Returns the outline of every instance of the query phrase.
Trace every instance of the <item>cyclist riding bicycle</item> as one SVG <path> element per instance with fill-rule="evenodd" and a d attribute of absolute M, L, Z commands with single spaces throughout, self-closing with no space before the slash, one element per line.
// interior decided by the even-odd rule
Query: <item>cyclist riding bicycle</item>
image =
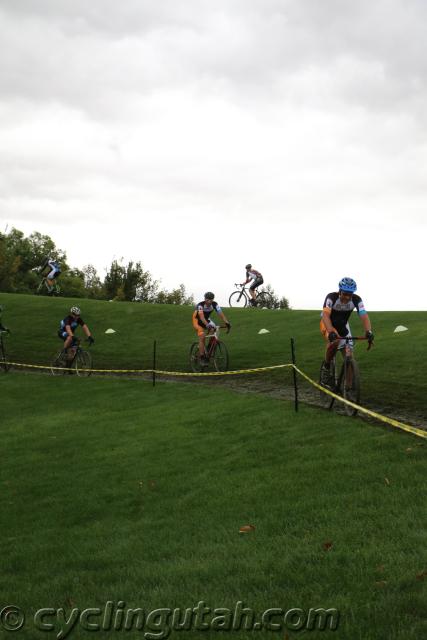
<path fill-rule="evenodd" d="M 320 324 L 320 330 L 324 338 L 328 341 L 323 366 L 327 373 L 330 368 L 330 363 L 337 351 L 343 349 L 346 344 L 344 340 L 339 340 L 339 336 L 346 337 L 351 337 L 350 327 L 348 321 L 353 310 L 356 310 L 362 322 L 366 337 L 371 344 L 374 339 L 374 335 L 372 331 L 370 319 L 362 301 L 361 297 L 355 294 L 357 287 L 356 282 L 351 278 L 345 277 L 340 280 L 338 292 L 328 293 L 324 301 Z M 329 379 L 324 381 L 325 384 L 329 384 L 333 381 Z M 353 349 L 353 342 L 351 341 L 347 344 Z"/>
<path fill-rule="evenodd" d="M 3 325 L 1 319 L 1 315 L 4 309 L 2 305 L 0 305 L 0 331 L 8 332 L 9 334 L 9 329 Z"/>
<path fill-rule="evenodd" d="M 231 327 L 230 323 L 227 319 L 221 308 L 214 299 L 215 297 L 214 293 L 210 292 L 206 292 L 203 301 L 199 302 L 196 306 L 192 316 L 192 320 L 193 326 L 197 333 L 199 341 L 199 356 L 202 364 L 207 364 L 207 359 L 205 355 L 205 344 L 206 330 L 210 333 L 216 330 L 216 324 L 210 319 L 211 312 L 215 311 L 223 321 L 229 331 Z"/>
<path fill-rule="evenodd" d="M 56 278 L 58 278 L 61 273 L 61 268 L 57 261 L 51 258 L 46 258 L 44 263 L 42 267 L 41 267 L 39 271 L 46 279 L 48 290 L 50 292 L 52 292 L 55 286 L 56 282 Z M 49 270 L 47 274 L 43 274 L 43 273 L 47 267 Z"/>
<path fill-rule="evenodd" d="M 58 335 L 64 342 L 64 350 L 69 353 L 68 349 L 73 349 L 76 345 L 74 333 L 78 326 L 81 326 L 90 344 L 94 344 L 94 339 L 92 336 L 88 326 L 81 317 L 81 313 L 80 308 L 74 306 L 70 308 L 70 312 L 60 323 L 60 327 L 58 331 Z"/>
<path fill-rule="evenodd" d="M 246 281 L 239 286 L 244 286 L 252 280 L 253 281 L 250 287 L 249 286 L 249 291 L 251 298 L 248 302 L 253 306 L 257 305 L 255 300 L 256 296 L 256 291 L 257 287 L 261 285 L 264 281 L 261 273 L 253 268 L 251 264 L 247 264 L 245 267 L 246 271 Z"/>

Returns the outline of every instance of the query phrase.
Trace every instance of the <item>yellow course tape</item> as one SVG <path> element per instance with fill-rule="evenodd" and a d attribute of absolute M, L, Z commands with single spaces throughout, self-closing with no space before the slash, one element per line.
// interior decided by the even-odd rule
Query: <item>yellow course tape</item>
<path fill-rule="evenodd" d="M 174 372 L 162 370 L 144 369 L 92 369 L 91 371 L 95 373 L 143 373 L 164 375 L 182 377 L 204 377 L 237 375 L 253 373 L 283 368 L 293 368 L 312 385 L 335 399 L 352 407 L 360 412 L 379 420 L 392 426 L 406 431 L 423 438 L 427 439 L 427 431 L 411 426 L 394 419 L 385 416 L 345 399 L 317 383 L 295 365 L 291 364 L 281 364 L 266 367 L 219 372 L 190 373 L 188 372 Z M 7 362 L 8 365 L 27 368 L 31 368 L 49 370 L 55 369 L 62 370 L 62 368 L 43 365 L 35 365 L 11 362 Z"/>
<path fill-rule="evenodd" d="M 394 419 L 387 417 L 347 400 L 342 397 L 323 387 L 308 376 L 297 367 L 293 365 L 296 371 L 314 386 L 323 392 L 343 403 L 344 403 L 356 409 L 361 412 L 366 414 L 390 425 L 416 435 L 423 438 L 427 438 L 427 431 L 411 426 Z"/>
<path fill-rule="evenodd" d="M 185 376 L 189 377 L 202 376 L 212 376 L 235 375 L 248 373 L 252 373 L 294 366 L 291 364 L 282 364 L 258 368 L 218 372 L 206 372 L 202 373 L 184 372 L 177 372 L 161 370 L 145 369 L 91 369 L 91 372 L 96 373 L 152 373 L 173 376 Z M 63 370 L 63 367 L 57 367 L 42 365 L 34 365 L 22 363 L 8 362 L 8 365 L 26 368 L 31 368 L 49 370 Z"/>

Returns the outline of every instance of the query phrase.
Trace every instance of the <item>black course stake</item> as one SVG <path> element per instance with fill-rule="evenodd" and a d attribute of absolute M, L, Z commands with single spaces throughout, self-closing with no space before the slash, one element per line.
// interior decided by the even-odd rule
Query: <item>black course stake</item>
<path fill-rule="evenodd" d="M 298 409 L 298 392 L 297 377 L 297 373 L 296 371 L 295 366 L 293 368 L 294 393 L 294 402 L 295 410 L 297 413 Z M 292 365 L 296 365 L 295 350 L 295 339 L 291 337 L 291 344 L 292 362 L 294 364 Z"/>
<path fill-rule="evenodd" d="M 155 386 L 156 380 L 156 340 L 154 340 L 153 347 L 153 364 L 152 379 L 153 387 Z"/>

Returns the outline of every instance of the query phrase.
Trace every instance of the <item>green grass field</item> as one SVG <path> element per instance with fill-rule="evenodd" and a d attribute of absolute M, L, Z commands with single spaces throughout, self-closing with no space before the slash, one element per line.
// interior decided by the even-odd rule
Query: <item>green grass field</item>
<path fill-rule="evenodd" d="M 189 371 L 188 352 L 195 335 L 191 325 L 192 308 L 179 306 L 64 299 L 10 294 L 1 294 L 0 303 L 5 305 L 4 321 L 14 331 L 8 340 L 9 357 L 18 361 L 48 365 L 61 344 L 56 334 L 59 323 L 74 302 L 81 306 L 83 316 L 95 335 L 94 364 L 97 368 L 139 369 L 152 368 L 153 340 L 157 341 L 157 368 L 172 371 Z M 420 421 L 427 421 L 427 312 L 377 312 L 370 314 L 375 332 L 375 347 L 367 353 L 364 342 L 357 346 L 356 355 L 360 365 L 362 380 L 362 403 L 369 407 L 379 408 L 388 415 L 412 415 Z M 230 369 L 240 369 L 278 364 L 290 362 L 290 337 L 296 338 L 297 364 L 316 381 L 324 350 L 324 343 L 319 331 L 319 311 L 285 311 L 250 309 L 224 309 L 233 325 L 232 332 L 224 338 L 230 350 Z M 291 385 L 290 370 L 278 373 L 256 375 L 257 379 L 283 385 Z M 361 322 L 353 313 L 352 326 L 354 335 L 361 334 Z M 394 333 L 394 328 L 401 323 L 410 329 L 403 333 Z M 259 335 L 258 331 L 264 327 L 271 333 Z M 117 332 L 111 335 L 104 334 L 109 327 Z M 244 381 L 250 383 L 253 377 L 246 377 Z"/>
<path fill-rule="evenodd" d="M 1 570 L 0 575 L 0 638 L 13 637 L 1 628 L 10 617 L 6 605 L 20 606 L 27 620 L 14 637 L 33 639 L 49 637 L 89 638 L 104 618 L 99 614 L 66 624 L 63 619 L 92 607 L 104 612 L 107 602 L 114 602 L 114 622 L 99 634 L 109 638 L 218 638 L 219 629 L 232 638 L 336 638 L 340 640 L 417 640 L 427 633 L 425 526 L 426 520 L 425 481 L 426 441 L 386 426 L 302 405 L 296 415 L 291 402 L 255 393 L 235 393 L 226 380 L 211 386 L 159 380 L 155 388 L 145 379 L 53 377 L 19 370 L 0 375 L 2 463 L 0 469 Z M 89 301 L 78 301 L 97 340 L 92 353 L 99 368 L 151 368 L 153 339 L 157 339 L 159 369 L 188 371 L 188 349 L 194 339 L 189 308 Z M 389 313 L 372 314 L 377 346 L 370 352 L 357 347 L 363 382 L 363 403 L 414 416 L 426 415 L 425 313 Z M 237 369 L 290 362 L 290 336 L 296 337 L 298 366 L 315 378 L 323 352 L 316 312 L 245 310 L 226 310 L 234 329 L 225 339 L 231 354 L 231 367 Z M 2 321 L 12 329 L 7 345 L 13 360 L 47 365 L 60 344 L 54 332 L 73 301 L 1 294 L 0 303 L 6 306 Z M 146 613 L 161 608 L 195 608 L 201 600 L 212 610 L 202 619 L 192 611 L 188 630 L 174 630 L 168 610 L 139 619 L 142 629 L 126 630 L 125 611 L 140 608 Z M 289 371 L 237 377 L 240 389 L 262 379 L 271 389 L 290 384 Z M 339 611 L 337 630 L 320 629 L 308 612 L 322 609 Z M 42 608 L 64 609 L 61 619 L 49 612 L 41 621 L 53 625 L 49 633 L 34 622 L 34 613 Z M 253 610 L 242 618 L 240 630 L 230 628 L 238 606 Z M 397 323 L 410 327 L 408 333 L 392 334 Z M 270 619 L 261 620 L 262 611 L 279 608 Z M 255 530 L 239 534 L 241 526 L 252 524 Z M 244 629 L 255 621 L 262 627 Z M 261 327 L 271 332 L 259 336 Z M 110 326 L 117 333 L 105 335 Z"/>
<path fill-rule="evenodd" d="M 156 608 L 194 607 L 203 600 L 209 608 L 234 611 L 239 600 L 259 618 L 266 609 L 338 609 L 340 618 L 337 631 L 306 631 L 311 638 L 418 640 L 426 632 L 425 528 L 425 445 L 414 436 L 307 407 L 295 414 L 290 403 L 251 394 L 244 396 L 216 387 L 162 382 L 154 388 L 143 380 L 56 378 L 29 374 L 9 375 L 0 379 L 2 395 L 1 536 L 1 603 L 20 606 L 28 619 L 18 638 L 63 637 L 64 623 L 56 623 L 52 633 L 37 630 L 32 622 L 34 612 L 43 607 L 85 610 L 123 601 L 129 609 L 141 608 L 147 613 Z M 141 631 L 103 631 L 100 637 L 168 637 L 168 619 L 150 618 Z M 299 635 L 276 614 L 274 624 L 283 624 L 280 633 L 265 629 L 224 632 L 234 638 L 295 637 Z M 218 638 L 218 631 L 198 629 L 170 633 L 177 638 Z M 76 625 L 67 637 L 88 638 L 94 634 Z M 256 530 L 241 535 L 240 526 L 253 524 Z M 206 624 L 216 616 L 212 613 L 203 618 Z M 53 615 L 43 621 L 55 623 Z"/>

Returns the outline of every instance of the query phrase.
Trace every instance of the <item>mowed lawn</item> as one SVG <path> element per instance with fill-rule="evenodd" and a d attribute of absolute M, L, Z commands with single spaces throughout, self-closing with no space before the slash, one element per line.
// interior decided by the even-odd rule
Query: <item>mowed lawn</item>
<path fill-rule="evenodd" d="M 159 383 L 154 387 L 140 380 L 58 378 L 18 373 L 0 377 L 2 453 L 0 471 L 1 566 L 0 579 L 1 605 L 14 604 L 26 612 L 26 626 L 13 636 L 26 639 L 57 637 L 63 625 L 60 621 L 50 633 L 35 629 L 31 617 L 42 607 L 85 610 L 112 601 L 116 607 L 142 608 L 147 613 L 157 608 L 194 607 L 202 600 L 208 608 L 234 611 L 239 600 L 259 617 L 266 609 L 338 609 L 338 630 L 306 631 L 307 637 L 369 640 L 420 639 L 427 631 L 426 555 L 425 442 L 412 435 L 303 406 L 296 415 L 291 404 L 270 398 L 189 384 Z M 282 630 L 223 630 L 228 638 L 291 638 L 300 635 L 277 615 L 274 620 Z M 168 632 L 153 625 L 142 630 L 100 632 L 101 637 L 166 637 Z M 171 632 L 171 638 L 222 638 L 216 630 L 191 629 Z M 68 638 L 90 638 L 95 634 L 75 625 Z M 256 527 L 247 533 L 238 533 L 245 524 Z"/>
<path fill-rule="evenodd" d="M 5 306 L 3 321 L 13 332 L 6 338 L 8 353 L 12 361 L 49 366 L 61 345 L 56 333 L 61 320 L 74 303 L 81 307 L 83 317 L 93 331 L 96 341 L 92 350 L 95 368 L 108 369 L 151 369 L 153 365 L 153 343 L 157 345 L 157 369 L 172 371 L 189 371 L 189 349 L 196 336 L 191 323 L 192 307 L 55 298 L 16 294 L 1 294 L 0 303 Z M 362 382 L 362 404 L 390 416 L 398 416 L 427 424 L 427 312 L 403 312 L 374 312 L 370 314 L 375 332 L 375 347 L 368 352 L 365 343 L 358 343 L 355 352 L 360 367 Z M 310 311 L 285 311 L 253 309 L 224 309 L 232 324 L 230 335 L 221 334 L 230 351 L 230 369 L 256 368 L 291 362 L 290 342 L 292 336 L 295 340 L 298 366 L 317 381 L 324 352 L 324 343 L 319 331 L 320 310 Z M 291 383 L 288 369 L 278 373 L 264 372 L 248 379 L 276 386 Z M 361 333 L 361 322 L 353 312 L 351 323 L 354 336 Z M 397 325 L 406 325 L 408 332 L 393 333 Z M 298 382 L 308 389 L 313 389 L 300 377 Z M 106 334 L 107 329 L 113 329 L 115 334 Z M 269 333 L 258 333 L 265 328 Z M 31 330 L 28 324 L 31 317 Z"/>

